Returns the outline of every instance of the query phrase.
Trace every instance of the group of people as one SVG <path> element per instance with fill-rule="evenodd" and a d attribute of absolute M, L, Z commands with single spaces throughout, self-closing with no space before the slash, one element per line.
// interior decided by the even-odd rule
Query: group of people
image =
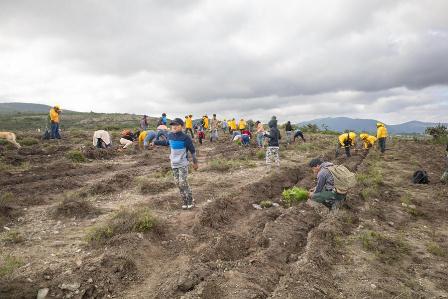
<path fill-rule="evenodd" d="M 368 133 L 361 133 L 359 136 L 363 144 L 363 149 L 367 150 L 371 148 L 378 142 L 378 147 L 381 153 L 385 153 L 386 149 L 386 142 L 388 135 L 387 129 L 383 123 L 377 123 L 377 132 L 376 136 L 369 135 Z M 355 148 L 357 135 L 356 133 L 348 130 L 341 134 L 338 138 L 338 148 L 344 148 L 346 156 L 349 157 L 351 156 L 351 148 Z M 336 151 L 338 156 L 339 150 Z"/>
<path fill-rule="evenodd" d="M 198 164 L 194 142 L 196 133 L 200 145 L 205 138 L 207 131 L 210 135 L 210 143 L 218 140 L 218 131 L 220 127 L 224 134 L 230 134 L 234 141 L 242 145 L 248 145 L 254 132 L 258 147 L 263 147 L 267 140 L 266 155 L 266 164 L 269 170 L 274 166 L 280 167 L 279 148 L 281 135 L 278 125 L 277 119 L 274 115 L 268 123 L 268 129 L 259 121 L 255 122 L 253 129 L 243 118 L 237 124 L 235 119 L 219 121 L 214 113 L 212 119 L 205 115 L 195 123 L 192 115 L 185 116 L 185 121 L 177 117 L 169 123 L 171 130 L 168 129 L 168 121 L 166 113 L 163 113 L 157 124 L 157 130 L 149 130 L 148 118 L 145 114 L 140 121 L 140 129 L 135 132 L 128 130 L 121 131 L 120 143 L 125 150 L 136 141 L 144 148 L 151 148 L 155 146 L 169 146 L 171 150 L 170 158 L 174 179 L 179 189 L 182 200 L 182 209 L 191 209 L 195 206 L 191 189 L 188 183 L 189 159 L 193 164 L 193 169 L 198 169 Z M 345 197 L 345 193 L 335 187 L 334 165 L 317 158 L 312 160 L 309 164 L 317 178 L 317 185 L 310 193 L 310 201 L 321 203 L 331 209 L 339 205 Z M 384 153 L 386 146 L 387 130 L 383 123 L 377 123 L 377 136 L 372 136 L 365 133 L 360 134 L 360 138 L 363 142 L 365 149 L 370 149 L 378 140 L 380 151 Z M 106 148 L 112 146 L 111 135 L 105 130 L 94 131 L 93 140 L 93 145 L 99 148 Z M 355 146 L 357 134 L 353 132 L 347 131 L 338 137 L 339 146 L 345 148 L 347 157 L 350 157 L 350 148 Z M 50 110 L 51 128 L 51 138 L 61 138 L 59 131 L 59 115 L 61 111 L 60 106 L 55 106 Z M 303 141 L 307 141 L 300 130 L 294 131 L 293 127 L 288 120 L 285 127 L 287 145 L 295 141 L 299 136 Z"/>

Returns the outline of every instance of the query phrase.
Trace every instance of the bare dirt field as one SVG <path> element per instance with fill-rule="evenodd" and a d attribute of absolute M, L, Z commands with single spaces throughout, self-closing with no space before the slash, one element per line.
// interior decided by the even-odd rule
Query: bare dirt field
<path fill-rule="evenodd" d="M 42 141 L 31 135 L 20 151 L 7 145 L 0 148 L 0 298 L 36 298 L 38 292 L 47 293 L 46 298 L 448 298 L 448 186 L 440 184 L 439 179 L 446 166 L 443 146 L 424 141 L 402 140 L 389 141 L 387 153 L 383 157 L 374 149 L 369 152 L 357 151 L 350 159 L 334 156 L 335 136 L 315 134 L 307 136 L 309 141 L 281 147 L 281 168 L 271 172 L 266 171 L 263 152 L 254 146 L 240 147 L 232 143 L 227 135 L 216 143 L 197 145 L 200 169 L 188 175 L 197 207 L 192 210 L 182 211 L 179 193 L 173 182 L 169 162 L 169 148 L 159 148 L 143 151 L 135 147 L 124 151 L 91 149 L 91 132 L 65 132 L 63 141 Z M 303 202 L 288 208 L 282 201 L 282 191 L 293 186 L 314 187 L 314 178 L 306 163 L 315 156 L 343 165 L 357 173 L 358 185 L 350 193 L 344 206 L 336 212 L 330 212 L 323 206 L 314 207 Z M 427 169 L 431 182 L 427 185 L 413 185 L 410 179 L 416 169 Z M 252 206 L 266 200 L 280 205 L 258 210 Z"/>

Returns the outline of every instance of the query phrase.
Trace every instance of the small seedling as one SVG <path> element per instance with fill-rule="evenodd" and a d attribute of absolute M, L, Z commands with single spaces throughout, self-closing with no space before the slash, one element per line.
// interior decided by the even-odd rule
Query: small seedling
<path fill-rule="evenodd" d="M 302 188 L 296 187 L 294 187 L 289 189 L 285 189 L 282 193 L 283 200 L 288 207 L 293 205 L 294 203 L 298 203 L 307 200 L 309 196 L 309 192 L 306 190 Z"/>
<path fill-rule="evenodd" d="M 81 163 L 86 161 L 86 159 L 82 152 L 81 152 L 77 150 L 72 150 L 67 153 L 67 158 L 73 162 L 77 163 Z"/>
<path fill-rule="evenodd" d="M 262 201 L 261 201 L 259 205 L 263 208 L 269 208 L 273 206 L 273 205 L 272 201 L 268 200 L 264 200 Z"/>

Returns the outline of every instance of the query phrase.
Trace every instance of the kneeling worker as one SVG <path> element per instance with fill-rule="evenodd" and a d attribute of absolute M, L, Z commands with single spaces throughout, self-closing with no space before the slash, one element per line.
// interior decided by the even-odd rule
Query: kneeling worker
<path fill-rule="evenodd" d="M 310 190 L 309 199 L 312 201 L 320 203 L 324 205 L 330 209 L 334 209 L 338 207 L 346 197 L 346 193 L 337 193 L 335 186 L 335 179 L 332 173 L 329 168 L 332 167 L 336 167 L 330 162 L 323 162 L 320 158 L 316 158 L 310 161 L 309 166 L 311 167 L 314 174 L 317 178 L 317 183 L 314 189 Z"/>
<path fill-rule="evenodd" d="M 364 149 L 367 150 L 373 147 L 377 139 L 375 136 L 373 136 L 363 133 L 364 134 L 360 134 L 360 138 L 363 142 Z"/>
<path fill-rule="evenodd" d="M 111 140 L 110 135 L 107 131 L 103 130 L 98 130 L 94 132 L 93 139 L 93 145 L 97 148 L 103 148 L 103 149 L 111 146 Z"/>

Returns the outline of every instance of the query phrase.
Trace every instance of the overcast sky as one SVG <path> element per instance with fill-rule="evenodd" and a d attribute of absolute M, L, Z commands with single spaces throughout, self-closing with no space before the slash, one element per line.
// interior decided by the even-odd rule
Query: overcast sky
<path fill-rule="evenodd" d="M 281 120 L 303 121 L 319 117 L 342 116 L 379 119 L 389 123 L 397 123 L 415 119 L 427 121 L 448 121 L 448 0 L 350 0 L 270 1 L 212 0 L 208 1 L 164 0 L 157 1 L 71 0 L 38 1 L 0 0 L 0 102 L 18 101 L 61 105 L 63 109 L 83 111 L 144 113 L 154 116 L 166 111 L 171 117 L 192 113 L 197 116 L 215 113 L 222 117 L 242 117 L 266 120 L 275 115 Z"/>

